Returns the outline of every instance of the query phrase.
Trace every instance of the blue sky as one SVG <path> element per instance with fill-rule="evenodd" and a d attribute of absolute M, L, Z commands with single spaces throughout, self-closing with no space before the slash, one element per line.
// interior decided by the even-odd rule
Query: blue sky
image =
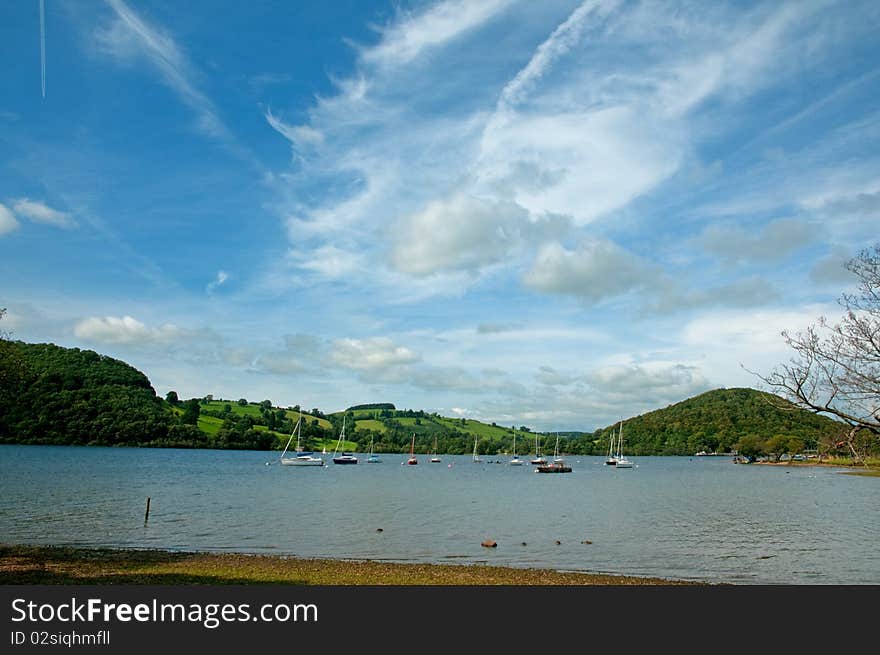
<path fill-rule="evenodd" d="M 591 429 L 719 387 L 758 386 L 749 369 L 765 373 L 789 357 L 780 331 L 803 329 L 821 315 L 839 316 L 836 298 L 853 284 L 842 264 L 880 234 L 880 5 L 874 2 L 602 2 L 479 0 L 432 2 L 45 1 L 45 98 L 42 91 L 39 1 L 23 0 L 0 5 L 0 306 L 9 310 L 1 326 L 18 339 L 92 349 L 126 360 L 148 374 L 158 393 L 260 400 L 332 410 L 371 401 L 548 430 Z"/>

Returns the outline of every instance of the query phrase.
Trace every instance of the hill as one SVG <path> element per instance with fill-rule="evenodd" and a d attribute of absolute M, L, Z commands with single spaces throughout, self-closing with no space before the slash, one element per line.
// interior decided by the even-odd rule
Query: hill
<path fill-rule="evenodd" d="M 536 434 L 525 426 L 507 427 L 459 417 L 446 417 L 420 410 L 397 410 L 391 402 L 356 406 L 327 416 L 318 410 L 300 411 L 299 407 L 276 408 L 269 399 L 259 402 L 214 400 L 210 397 L 180 401 L 172 391 L 166 401 L 157 397 L 146 375 L 124 362 L 87 350 L 0 339 L 0 443 L 27 443 L 162 446 L 255 449 L 282 449 L 300 416 L 305 449 L 333 449 L 346 420 L 346 450 L 366 451 L 372 439 L 377 452 L 408 452 L 412 435 L 416 434 L 416 451 L 455 454 L 472 453 L 475 445 L 479 454 L 512 453 L 515 433 L 518 454 L 534 453 L 536 439 L 542 452 L 551 452 L 555 434 Z M 632 455 L 688 455 L 702 450 L 727 452 L 745 436 L 756 440 L 797 439 L 810 449 L 820 438 L 838 433 L 842 424 L 792 406 L 776 396 L 748 388 L 718 389 L 624 421 L 625 452 Z M 573 454 L 605 455 L 615 424 L 592 432 L 561 432 L 563 451 Z"/>
<path fill-rule="evenodd" d="M 173 420 L 164 401 L 157 397 L 147 377 L 141 372 L 121 361 L 87 350 L 62 348 L 51 344 L 30 344 L 18 341 L 1 341 L 0 346 L 0 443 L 92 444 L 97 445 L 139 445 L 165 442 L 174 437 L 189 438 L 172 431 Z"/>
<path fill-rule="evenodd" d="M 796 407 L 777 396 L 750 388 L 730 388 L 713 390 L 666 407 L 624 420 L 623 427 L 625 452 L 636 455 L 691 455 L 698 451 L 717 452 L 728 452 L 744 437 L 753 437 L 763 441 L 776 437 L 799 438 L 807 448 L 814 448 L 821 437 L 835 434 L 841 430 L 841 423 Z M 616 424 L 597 430 L 593 434 L 574 440 L 579 453 L 605 454 L 612 433 L 620 427 Z"/>

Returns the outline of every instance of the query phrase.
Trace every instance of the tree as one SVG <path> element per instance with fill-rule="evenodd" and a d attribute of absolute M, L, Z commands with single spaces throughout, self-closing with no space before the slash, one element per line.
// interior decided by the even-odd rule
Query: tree
<path fill-rule="evenodd" d="M 166 401 L 170 404 L 176 406 L 179 402 L 179 398 L 177 392 L 171 389 L 166 395 Z"/>
<path fill-rule="evenodd" d="M 738 453 L 747 457 L 750 459 L 754 459 L 758 456 L 766 453 L 764 442 L 757 435 L 745 435 L 734 445 Z"/>
<path fill-rule="evenodd" d="M 244 398 L 240 398 L 238 401 L 238 405 L 242 406 L 246 406 L 248 403 L 247 399 Z"/>
<path fill-rule="evenodd" d="M 187 425 L 197 425 L 200 412 L 200 404 L 198 399 L 191 399 L 185 403 L 183 412 L 180 418 L 181 423 Z"/>
<path fill-rule="evenodd" d="M 857 294 L 842 294 L 839 302 L 845 310 L 842 320 L 833 324 L 823 317 L 804 331 L 793 333 L 785 331 L 781 334 L 796 354 L 787 364 L 781 365 L 766 376 L 756 374 L 764 383 L 799 407 L 835 417 L 846 427 L 842 440 L 855 460 L 864 462 L 865 455 L 875 445 L 880 432 L 880 242 L 860 253 L 846 264 L 846 268 L 856 276 L 859 282 Z"/>

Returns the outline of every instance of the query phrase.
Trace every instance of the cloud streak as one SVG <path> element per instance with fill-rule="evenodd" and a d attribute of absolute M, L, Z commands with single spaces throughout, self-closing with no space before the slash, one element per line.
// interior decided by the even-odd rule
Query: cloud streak
<path fill-rule="evenodd" d="M 18 215 L 23 216 L 34 222 L 41 223 L 65 229 L 71 229 L 77 227 L 77 224 L 68 213 L 57 210 L 50 207 L 44 203 L 25 198 L 17 200 L 13 206 L 14 211 Z"/>
<path fill-rule="evenodd" d="M 146 60 L 160 75 L 164 83 L 177 94 L 178 98 L 196 114 L 198 131 L 210 136 L 231 143 L 235 140 L 220 117 L 216 106 L 193 82 L 194 68 L 172 37 L 160 28 L 152 25 L 122 0 L 105 0 L 116 16 L 111 24 L 97 29 L 95 33 L 96 44 L 102 52 L 123 61 L 139 58 Z"/>

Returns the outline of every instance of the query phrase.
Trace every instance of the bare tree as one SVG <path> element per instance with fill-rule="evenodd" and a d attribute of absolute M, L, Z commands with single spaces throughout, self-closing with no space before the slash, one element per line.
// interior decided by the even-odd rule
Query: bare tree
<path fill-rule="evenodd" d="M 847 447 L 855 459 L 862 461 L 866 451 L 880 433 L 880 242 L 849 261 L 846 266 L 859 280 L 858 293 L 843 294 L 839 302 L 846 310 L 840 322 L 832 324 L 824 316 L 803 332 L 782 332 L 786 342 L 795 352 L 795 357 L 766 376 L 756 374 L 764 383 L 799 407 L 838 418 L 846 425 L 844 433 L 833 445 Z"/>

